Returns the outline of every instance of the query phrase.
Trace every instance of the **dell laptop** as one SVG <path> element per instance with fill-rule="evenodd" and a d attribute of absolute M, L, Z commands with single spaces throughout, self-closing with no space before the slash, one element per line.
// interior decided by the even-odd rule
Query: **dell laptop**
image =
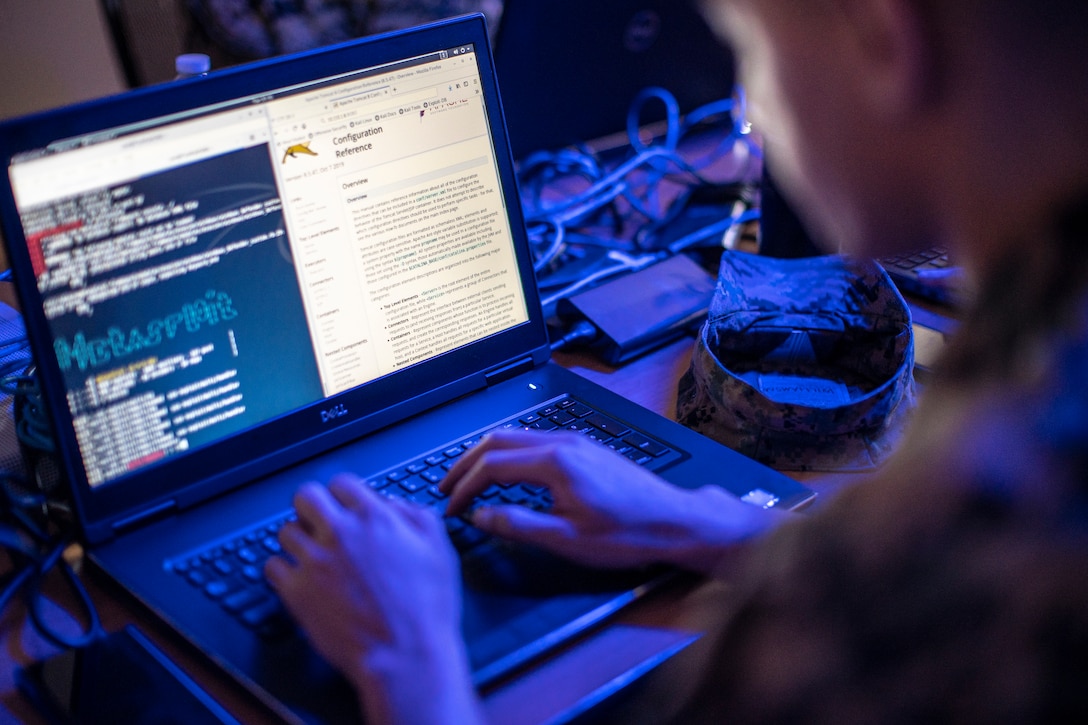
<path fill-rule="evenodd" d="M 261 563 L 278 549 L 276 535 L 299 484 L 353 470 L 383 494 L 442 509 L 436 483 L 457 456 L 497 426 L 581 431 L 683 487 L 717 483 L 755 506 L 797 507 L 813 497 L 808 489 L 551 362 L 484 19 L 475 14 L 166 84 L 0 123 L 0 219 L 75 521 L 89 560 L 290 722 L 334 722 L 358 719 L 354 697 L 343 680 L 311 650 L 262 578 Z M 476 682 L 483 687 L 611 615 L 661 580 L 654 570 L 606 574 L 579 569 L 532 550 L 494 541 L 458 518 L 447 527 L 463 558 L 463 630 Z M 505 501 L 547 508 L 548 491 L 509 485 L 490 493 Z"/>

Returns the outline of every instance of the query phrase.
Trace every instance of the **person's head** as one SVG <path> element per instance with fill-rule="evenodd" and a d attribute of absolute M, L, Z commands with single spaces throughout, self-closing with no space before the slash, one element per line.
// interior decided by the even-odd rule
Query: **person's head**
<path fill-rule="evenodd" d="M 829 247 L 873 256 L 936 243 L 959 247 L 966 256 L 985 257 L 992 241 L 1023 231 L 1009 226 L 1034 223 L 1074 195 L 1088 193 L 1088 61 L 1088 4 L 1081 0 L 702 0 L 706 15 L 734 49 L 754 128 L 764 137 L 777 179 L 816 237 Z"/>

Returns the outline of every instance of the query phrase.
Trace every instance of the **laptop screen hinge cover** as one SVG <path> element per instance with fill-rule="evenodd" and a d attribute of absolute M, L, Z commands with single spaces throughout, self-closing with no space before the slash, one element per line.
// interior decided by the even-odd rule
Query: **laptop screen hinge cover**
<path fill-rule="evenodd" d="M 503 382 L 520 374 L 533 369 L 534 363 L 531 356 L 527 356 L 497 368 L 485 373 L 485 379 L 488 386 Z"/>
<path fill-rule="evenodd" d="M 115 534 L 121 533 L 138 528 L 148 523 L 168 516 L 177 509 L 176 501 L 172 499 L 163 502 L 125 518 L 113 522 L 112 527 Z"/>

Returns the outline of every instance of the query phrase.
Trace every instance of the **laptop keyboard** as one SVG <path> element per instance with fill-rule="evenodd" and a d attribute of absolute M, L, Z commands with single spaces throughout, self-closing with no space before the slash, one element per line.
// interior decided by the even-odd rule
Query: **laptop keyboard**
<path fill-rule="evenodd" d="M 950 273 L 952 265 L 944 248 L 930 248 L 910 254 L 894 256 L 878 259 L 879 263 L 886 270 L 893 281 L 902 292 L 944 305 L 954 306 L 962 302 L 963 290 L 957 288 L 955 284 L 942 284 L 924 280 L 919 276 L 919 272 Z"/>
<path fill-rule="evenodd" d="M 262 569 L 268 557 L 279 553 L 278 531 L 283 525 L 295 517 L 292 511 L 260 523 L 244 532 L 168 562 L 168 567 L 202 591 L 245 625 L 265 637 L 273 638 L 291 631 L 293 624 L 265 580 Z M 658 468 L 682 457 L 679 452 L 571 398 L 565 398 L 494 426 L 491 430 L 521 428 L 547 431 L 569 430 L 581 433 L 609 447 L 640 465 Z M 459 457 L 480 441 L 485 431 L 368 478 L 368 484 L 382 495 L 392 499 L 402 499 L 444 513 L 448 498 L 437 486 Z M 472 506 L 505 503 L 523 505 L 536 510 L 547 510 L 553 503 L 546 488 L 522 483 L 495 484 L 482 492 Z M 451 542 L 461 554 L 463 568 L 472 566 L 474 559 L 492 541 L 491 537 L 469 523 L 466 515 L 444 519 Z"/>

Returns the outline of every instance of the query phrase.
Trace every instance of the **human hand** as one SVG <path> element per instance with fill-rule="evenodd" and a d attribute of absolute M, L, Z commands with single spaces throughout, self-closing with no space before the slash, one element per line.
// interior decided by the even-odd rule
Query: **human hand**
<path fill-rule="evenodd" d="M 714 485 L 692 491 L 676 487 L 605 446 L 576 433 L 509 430 L 492 433 L 460 458 L 439 486 L 450 495 L 447 514 L 458 515 L 469 507 L 473 499 L 493 483 L 524 482 L 549 488 L 554 504 L 547 513 L 516 505 L 484 505 L 472 512 L 472 521 L 480 529 L 511 540 L 535 544 L 583 564 L 605 567 L 631 567 L 657 563 L 669 563 L 706 572 L 714 571 L 727 549 L 773 524 L 772 514 L 743 503 Z"/>
<path fill-rule="evenodd" d="M 471 722 L 478 718 L 460 626 L 461 604 L 457 559 L 440 520 L 429 511 L 381 498 L 356 477 L 346 473 L 333 479 L 327 488 L 313 483 L 302 486 L 295 497 L 297 520 L 284 525 L 278 537 L 287 557 L 272 557 L 264 568 L 268 581 L 319 652 L 355 686 L 370 723 L 409 720 L 424 722 Z"/>

